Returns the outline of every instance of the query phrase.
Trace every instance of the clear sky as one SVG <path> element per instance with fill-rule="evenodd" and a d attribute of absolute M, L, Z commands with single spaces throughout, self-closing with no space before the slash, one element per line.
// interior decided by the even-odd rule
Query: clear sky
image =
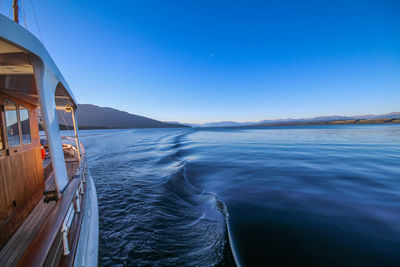
<path fill-rule="evenodd" d="M 294 118 L 330 115 L 380 114 L 400 110 L 400 1 L 356 1 L 352 0 L 340 1 L 194 1 L 112 1 L 32 0 L 45 45 L 69 84 L 79 102 L 113 107 L 133 113 L 165 121 L 199 122 L 229 120 L 242 121 L 255 121 L 274 118 Z M 38 36 L 30 0 L 23 0 L 28 29 Z M 11 16 L 11 0 L 0 0 L 1 13 Z"/>

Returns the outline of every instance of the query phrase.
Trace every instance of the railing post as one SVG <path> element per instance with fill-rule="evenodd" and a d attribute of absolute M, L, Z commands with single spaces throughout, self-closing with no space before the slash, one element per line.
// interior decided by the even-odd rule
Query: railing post
<path fill-rule="evenodd" d="M 62 225 L 62 226 L 61 230 L 63 235 L 63 239 L 64 255 L 69 255 L 70 253 L 68 241 L 68 236 L 71 225 L 74 218 L 75 213 L 75 209 L 73 205 L 73 203 L 70 204 L 72 205 L 70 205 L 66 216 Z M 76 190 L 75 193 L 76 195 Z"/>
<path fill-rule="evenodd" d="M 76 213 L 79 213 L 81 211 L 80 208 L 80 193 L 81 189 L 80 191 L 81 183 L 80 185 L 75 195 L 76 195 L 75 201 L 76 207 Z"/>
<path fill-rule="evenodd" d="M 64 250 L 63 255 L 65 255 L 65 256 L 70 254 L 70 252 L 68 242 L 68 234 L 69 228 L 63 225 L 62 233 L 63 235 L 63 246 Z"/>

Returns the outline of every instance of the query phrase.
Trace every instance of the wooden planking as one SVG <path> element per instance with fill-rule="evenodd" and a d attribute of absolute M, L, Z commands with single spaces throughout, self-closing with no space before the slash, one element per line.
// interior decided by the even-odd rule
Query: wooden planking
<path fill-rule="evenodd" d="M 75 198 L 75 193 L 79 186 L 81 180 L 79 179 L 73 178 L 63 193 L 61 200 L 57 204 L 54 209 L 50 214 L 32 242 L 21 257 L 16 266 L 26 266 L 26 264 L 34 266 L 38 265 L 51 266 L 57 265 L 66 266 L 72 266 L 74 259 L 80 233 L 81 225 L 83 217 L 85 205 L 84 196 L 82 196 L 80 204 L 82 212 L 75 214 L 69 234 L 69 246 L 71 250 L 71 254 L 67 256 L 62 255 L 63 250 L 60 230 L 61 224 L 60 219 L 64 218 L 70 204 Z M 71 174 L 78 174 L 82 175 L 82 169 L 79 168 L 79 162 L 67 160 L 66 164 Z M 46 188 L 56 185 L 54 183 L 46 183 Z M 84 185 L 84 191 L 86 195 L 86 185 Z"/>
<path fill-rule="evenodd" d="M 50 158 L 48 157 L 43 160 L 43 165 L 44 179 L 47 180 L 50 176 L 53 170 L 52 167 L 52 163 Z"/>
<path fill-rule="evenodd" d="M 45 188 L 46 192 L 48 190 L 55 190 L 56 188 L 56 184 L 55 179 L 53 171 L 50 176 L 51 177 L 47 179 L 45 183 Z"/>
<path fill-rule="evenodd" d="M 53 254 L 49 254 L 53 248 L 56 241 L 60 233 L 60 230 L 66 215 L 70 206 L 72 202 L 75 197 L 75 191 L 79 188 L 80 180 L 78 179 L 72 179 L 64 191 L 61 199 L 57 203 L 54 209 L 48 217 L 45 222 L 42 226 L 34 239 L 31 243 L 26 250 L 18 263 L 18 266 L 41 266 L 45 264 L 49 256 L 53 257 L 58 255 L 58 253 Z"/>
<path fill-rule="evenodd" d="M 48 204 L 44 203 L 42 199 L 24 222 L 0 252 L 0 266 L 15 266 L 18 261 L 26 249 L 32 241 L 55 205 L 55 201 Z M 68 160 L 67 165 L 68 174 L 72 176 L 77 171 L 79 163 L 75 160 Z M 54 190 L 56 186 L 54 175 L 55 174 L 51 173 L 50 178 L 47 179 L 45 183 L 46 190 Z"/>
<path fill-rule="evenodd" d="M 8 174 L 11 172 L 8 159 L 5 156 L 4 158 L 0 158 L 0 186 L 1 190 L 0 201 L 0 228 L 13 212 L 14 210 L 12 206 L 10 206 L 10 204 L 8 200 L 8 196 L 10 195 L 10 188 L 9 183 L 10 183 L 8 179 L 3 178 L 3 175 Z M 1 245 L 1 240 L 0 242 L 0 247 Z"/>
<path fill-rule="evenodd" d="M 30 150 L 19 152 L 10 156 L 0 160 L 2 166 L 1 181 L 2 199 L 0 199 L 3 203 L 0 205 L 2 217 L 0 221 L 0 247 L 2 247 L 32 210 L 36 205 L 38 201 L 42 198 L 42 193 L 44 189 L 43 169 L 40 156 L 40 148 L 35 148 Z"/>
<path fill-rule="evenodd" d="M 68 173 L 69 180 L 71 180 L 73 175 L 75 175 L 79 166 L 79 161 L 75 159 L 66 159 L 65 162 L 66 160 L 67 175 Z"/>
<path fill-rule="evenodd" d="M 41 226 L 44 222 L 53 208 L 54 208 L 55 202 L 48 203 L 40 202 L 34 210 L 30 215 L 24 222 L 18 230 L 8 242 L 0 253 L 0 257 L 3 256 L 0 260 L 0 266 L 15 266 L 21 256 L 25 250 L 29 245 L 36 235 Z"/>
<path fill-rule="evenodd" d="M 44 203 L 43 198 L 42 199 L 27 218 L 17 231 L 7 243 L 0 252 L 0 266 L 15 266 L 18 261 L 26 249 L 32 241 L 52 210 L 53 210 L 56 202 Z M 48 180 L 47 186 L 51 187 L 55 186 L 55 180 L 53 175 Z"/>
<path fill-rule="evenodd" d="M 70 158 L 65 160 L 68 178 L 69 178 L 69 182 L 72 178 L 72 176 L 76 174 L 78 168 L 80 163 L 77 159 Z M 50 159 L 45 159 L 45 161 L 43 161 L 44 176 L 46 181 L 47 177 L 51 175 L 53 173 L 52 166 Z"/>
<path fill-rule="evenodd" d="M 4 99 L 9 99 L 28 108 L 29 113 L 31 137 L 31 143 L 27 144 L 22 143 L 16 147 L 9 147 L 7 140 L 5 122 L 5 117 L 4 112 L 0 109 L 0 126 L 3 130 L 4 149 L 0 151 L 0 190 L 1 194 L 0 199 L 0 248 L 5 244 L 10 237 L 33 209 L 42 196 L 42 191 L 44 190 L 43 169 L 40 150 L 40 139 L 36 114 L 36 107 L 15 98 L 0 93 L 0 104 L 2 104 Z"/>

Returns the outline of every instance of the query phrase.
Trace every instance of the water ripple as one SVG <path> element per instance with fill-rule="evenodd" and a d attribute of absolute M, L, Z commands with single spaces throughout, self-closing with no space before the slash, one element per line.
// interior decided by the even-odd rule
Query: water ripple
<path fill-rule="evenodd" d="M 132 265 L 137 266 L 222 266 L 239 264 L 244 266 L 261 265 L 337 265 L 366 266 L 375 265 L 400 266 L 400 211 L 400 126 L 395 125 L 359 126 L 339 126 L 202 129 L 159 129 L 82 131 L 81 136 L 87 150 L 91 172 L 98 190 L 100 217 L 100 266 Z"/>

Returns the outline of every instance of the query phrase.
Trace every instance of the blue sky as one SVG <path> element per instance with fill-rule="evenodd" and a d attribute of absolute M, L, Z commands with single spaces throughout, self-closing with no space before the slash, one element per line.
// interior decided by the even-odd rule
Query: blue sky
<path fill-rule="evenodd" d="M 400 110 L 400 1 L 84 1 L 67 1 L 33 0 L 44 43 L 80 102 L 112 107 L 164 121 L 199 122 L 228 120 L 243 121 L 255 121 L 274 118 L 295 118 L 325 115 L 348 115 L 385 113 Z M 24 0 L 28 29 L 38 36 L 30 1 Z M 1 14 L 10 15 L 11 0 L 0 0 Z"/>

